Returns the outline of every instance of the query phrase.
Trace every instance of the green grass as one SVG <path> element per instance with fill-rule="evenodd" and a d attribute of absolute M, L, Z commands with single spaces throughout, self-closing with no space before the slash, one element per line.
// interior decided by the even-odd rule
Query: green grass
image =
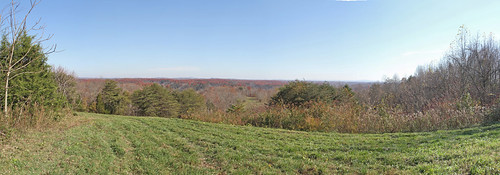
<path fill-rule="evenodd" d="M 28 131 L 13 137 L 8 141 L 0 145 L 0 173 L 7 174 L 191 174 L 348 174 L 481 174 L 500 174 L 500 124 L 460 130 L 419 133 L 372 134 L 346 134 L 290 131 L 286 130 L 208 123 L 177 119 L 149 118 L 117 116 L 82 113 L 76 117 L 66 119 L 53 128 L 42 131 Z"/>

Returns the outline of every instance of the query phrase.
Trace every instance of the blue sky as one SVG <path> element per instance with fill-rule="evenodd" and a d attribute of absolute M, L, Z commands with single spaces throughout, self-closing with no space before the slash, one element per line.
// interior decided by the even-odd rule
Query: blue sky
<path fill-rule="evenodd" d="M 428 64 L 441 58 L 449 48 L 457 33 L 459 26 L 464 25 L 473 33 L 500 33 L 500 1 L 464 0 L 414 0 L 396 1 L 370 0 L 358 2 L 344 2 L 332 0 L 81 0 L 44 0 L 35 10 L 32 17 L 41 17 L 48 33 L 55 34 L 50 43 L 56 43 L 61 52 L 49 55 L 49 63 L 72 70 L 80 77 L 116 78 L 121 77 L 162 77 L 175 78 L 184 77 L 207 78 L 336 80 L 381 80 L 385 77 L 412 75 L 418 65 Z"/>

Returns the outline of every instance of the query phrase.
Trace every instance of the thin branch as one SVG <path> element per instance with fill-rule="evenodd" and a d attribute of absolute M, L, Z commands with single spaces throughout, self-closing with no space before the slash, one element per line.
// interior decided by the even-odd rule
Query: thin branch
<path fill-rule="evenodd" d="M 18 60 L 14 63 L 15 64 L 10 65 L 11 69 L 13 68 L 19 63 L 24 60 L 24 59 L 30 52 L 34 46 L 35 45 L 31 44 L 30 47 L 29 47 L 27 52 Z M 15 47 L 14 45 L 13 47 Z M 29 64 L 28 62 L 27 64 Z M 31 61 L 30 62 L 31 64 Z"/>
<path fill-rule="evenodd" d="M 29 74 L 34 74 L 43 72 L 43 70 L 39 70 L 41 71 L 31 72 L 24 72 L 18 73 L 12 76 L 11 75 L 11 79 L 12 79 L 20 75 Z"/>

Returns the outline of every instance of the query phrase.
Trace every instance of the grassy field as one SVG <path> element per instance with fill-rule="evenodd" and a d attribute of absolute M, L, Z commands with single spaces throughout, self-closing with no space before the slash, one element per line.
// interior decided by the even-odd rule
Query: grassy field
<path fill-rule="evenodd" d="M 460 130 L 418 133 L 374 134 L 347 134 L 304 132 L 231 125 L 206 123 L 189 120 L 131 117 L 80 113 L 78 117 L 66 119 L 52 128 L 42 131 L 29 131 L 17 135 L 0 146 L 0 173 L 7 174 L 136 174 L 339 174 L 343 173 L 352 174 L 453 174 L 500 174 L 500 124 Z"/>

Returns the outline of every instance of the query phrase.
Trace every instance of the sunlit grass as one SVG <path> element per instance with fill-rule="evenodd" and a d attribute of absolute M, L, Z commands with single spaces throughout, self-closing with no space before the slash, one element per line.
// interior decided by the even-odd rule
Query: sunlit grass
<path fill-rule="evenodd" d="M 374 134 L 346 134 L 311 132 L 304 132 L 254 127 L 207 123 L 189 120 L 139 117 L 130 117 L 82 113 L 78 116 L 64 121 L 54 128 L 43 131 L 29 131 L 23 134 L 19 134 L 0 146 L 0 173 L 9 174 L 105 174 L 109 173 L 130 174 L 260 174 L 333 174 L 340 173 L 381 174 L 414 174 L 423 173 L 454 174 L 483 174 L 487 173 L 496 174 L 500 173 L 500 124 L 460 130 L 414 133 Z"/>

